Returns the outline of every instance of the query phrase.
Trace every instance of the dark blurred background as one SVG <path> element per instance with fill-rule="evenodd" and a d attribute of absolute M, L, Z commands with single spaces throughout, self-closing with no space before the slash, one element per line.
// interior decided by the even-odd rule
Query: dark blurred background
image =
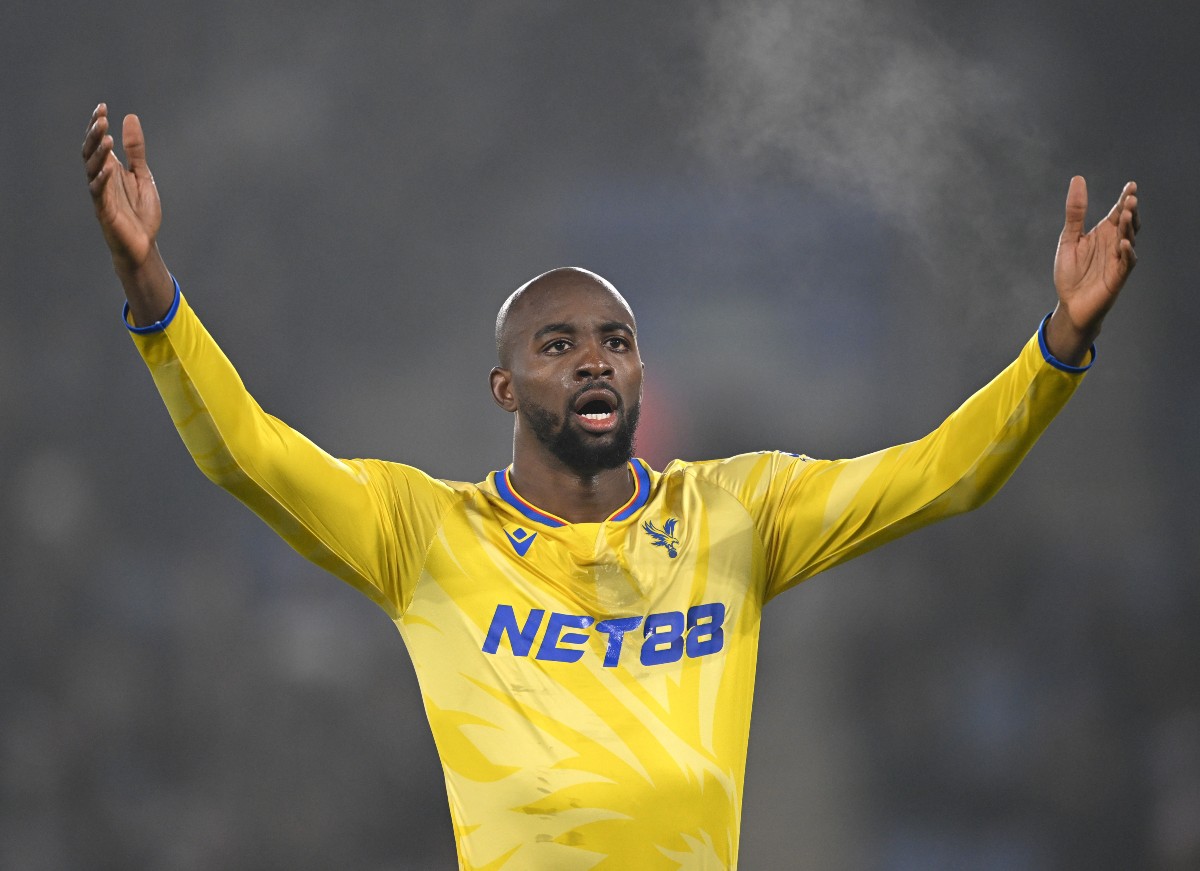
<path fill-rule="evenodd" d="M 1195 365 L 1199 8 L 1194 3 L 707 0 L 692 2 L 156 3 L 8 3 L 3 10 L 0 239 L 0 867 L 7 869 L 450 869 L 455 861 L 443 783 L 408 658 L 389 619 L 351 589 L 311 568 L 192 466 L 118 318 L 122 298 L 88 202 L 78 150 L 93 105 L 140 114 L 166 213 L 159 245 L 192 301 L 263 405 L 336 454 L 400 459 L 442 477 L 474 481 L 508 462 L 511 422 L 487 397 L 493 313 L 512 288 L 555 265 L 580 264 L 611 278 L 637 310 L 650 381 L 640 453 L 656 464 L 767 448 L 850 456 L 920 436 L 1011 359 L 1054 302 L 1050 271 L 1069 176 L 1086 175 L 1097 221 L 1129 177 L 1141 184 L 1144 224 L 1138 269 L 1105 329 L 1096 369 L 1008 486 L 990 505 L 833 570 L 774 601 L 766 613 L 744 810 L 742 868 L 914 869 L 1200 868 L 1200 556 Z"/>

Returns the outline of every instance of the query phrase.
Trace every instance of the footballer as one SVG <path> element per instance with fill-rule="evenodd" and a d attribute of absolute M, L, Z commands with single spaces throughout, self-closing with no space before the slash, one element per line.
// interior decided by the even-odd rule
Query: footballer
<path fill-rule="evenodd" d="M 461 869 L 528 871 L 735 868 L 761 613 L 771 599 L 811 576 L 931 522 L 978 507 L 1000 488 L 1079 385 L 1095 357 L 1093 343 L 1136 261 L 1134 244 L 1139 225 L 1136 185 L 1127 183 L 1107 217 L 1085 233 L 1086 187 L 1083 178 L 1071 179 L 1053 276 L 1058 302 L 1007 367 L 924 438 L 854 459 L 828 460 L 768 450 L 701 462 L 675 461 L 658 471 L 632 454 L 644 379 L 635 316 L 610 282 L 582 268 L 556 268 L 529 281 L 504 301 L 496 321 L 497 365 L 489 373 L 492 398 L 514 421 L 512 464 L 475 483 L 436 479 L 411 466 L 377 459 L 336 459 L 257 405 L 156 249 L 162 213 L 137 116 L 124 117 L 122 135 L 127 167 L 116 158 L 106 105 L 98 105 L 81 148 L 95 212 L 126 296 L 125 323 L 189 452 L 203 473 L 252 509 L 299 553 L 367 595 L 392 619 L 414 664 L 444 774 Z"/>

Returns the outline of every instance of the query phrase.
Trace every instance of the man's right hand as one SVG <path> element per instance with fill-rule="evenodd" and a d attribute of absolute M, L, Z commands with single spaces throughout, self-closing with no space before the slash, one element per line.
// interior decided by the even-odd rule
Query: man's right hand
<path fill-rule="evenodd" d="M 94 209 L 112 256 L 114 268 L 124 287 L 134 324 L 140 327 L 154 323 L 166 314 L 174 299 L 174 283 L 158 251 L 156 239 L 161 222 L 161 202 L 146 160 L 145 143 L 139 118 L 128 114 L 123 121 L 123 145 L 130 166 L 124 167 L 114 154 L 114 140 L 110 134 L 106 103 L 100 103 L 95 109 L 83 143 L 82 152 Z"/>

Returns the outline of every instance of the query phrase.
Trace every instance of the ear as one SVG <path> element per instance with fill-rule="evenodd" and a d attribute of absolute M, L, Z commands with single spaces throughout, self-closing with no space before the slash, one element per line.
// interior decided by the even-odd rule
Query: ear
<path fill-rule="evenodd" d="M 506 411 L 512 413 L 516 411 L 517 405 L 512 389 L 511 371 L 500 367 L 494 367 L 490 373 L 490 385 L 492 396 L 497 405 Z"/>

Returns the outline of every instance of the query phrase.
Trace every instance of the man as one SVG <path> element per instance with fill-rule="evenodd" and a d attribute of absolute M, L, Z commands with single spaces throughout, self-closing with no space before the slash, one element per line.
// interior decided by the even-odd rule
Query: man
<path fill-rule="evenodd" d="M 801 455 L 765 452 L 702 463 L 675 462 L 659 473 L 631 455 L 643 372 L 633 314 L 613 285 L 582 269 L 555 269 L 523 285 L 502 306 L 495 326 L 499 364 L 490 374 L 493 399 L 515 417 L 513 464 L 476 485 L 438 480 L 398 463 L 334 459 L 258 407 L 185 300 L 155 247 L 161 214 L 138 119 L 127 115 L 122 126 L 128 169 L 115 158 L 104 104 L 94 112 L 82 149 L 95 210 L 127 297 L 126 320 L 182 437 L 201 470 L 256 511 L 299 552 L 367 594 L 392 617 L 411 653 L 444 769 L 461 868 L 560 869 L 734 868 L 761 610 L 766 601 L 799 581 L 931 521 L 978 506 L 998 490 L 1092 365 L 1092 342 L 1135 262 L 1136 187 L 1128 183 L 1107 218 L 1085 234 L 1086 188 L 1082 178 L 1072 179 L 1054 273 L 1059 303 L 1010 366 L 927 437 L 854 460 L 818 461 Z"/>

